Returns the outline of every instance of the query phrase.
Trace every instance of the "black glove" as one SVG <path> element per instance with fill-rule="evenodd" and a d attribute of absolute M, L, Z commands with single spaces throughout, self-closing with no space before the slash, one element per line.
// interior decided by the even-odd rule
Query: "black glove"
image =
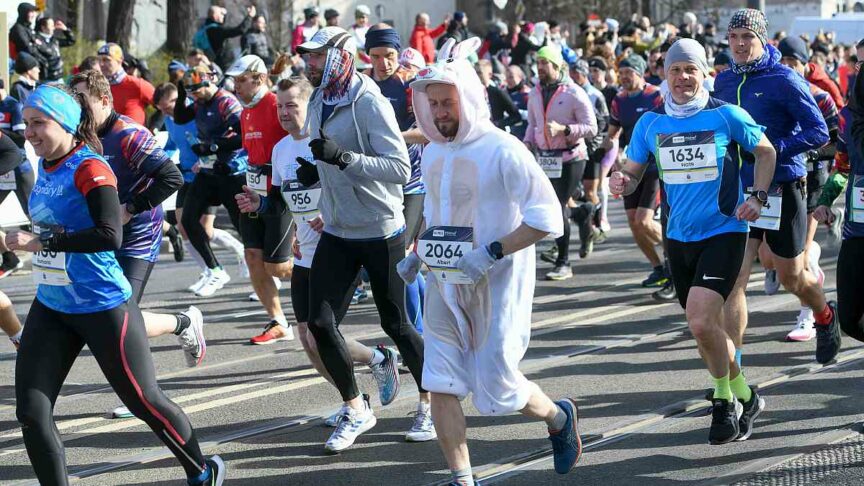
<path fill-rule="evenodd" d="M 742 150 L 740 152 L 742 161 L 750 164 L 754 164 L 755 162 L 755 156 L 753 153 Z"/>
<path fill-rule="evenodd" d="M 211 150 L 211 144 L 199 143 L 191 146 L 191 150 L 200 157 L 205 156 L 214 155 L 212 154 L 216 153 Z"/>
<path fill-rule="evenodd" d="M 310 187 L 319 182 L 320 177 L 316 166 L 305 159 L 301 157 L 297 157 L 296 160 L 300 165 L 296 172 L 298 181 L 305 186 Z"/>
<path fill-rule="evenodd" d="M 341 160 L 341 157 L 344 152 L 339 145 L 332 141 L 325 138 L 322 130 L 320 133 L 320 138 L 312 140 L 309 144 L 314 159 L 333 165 L 336 165 L 343 169 L 345 165 Z"/>

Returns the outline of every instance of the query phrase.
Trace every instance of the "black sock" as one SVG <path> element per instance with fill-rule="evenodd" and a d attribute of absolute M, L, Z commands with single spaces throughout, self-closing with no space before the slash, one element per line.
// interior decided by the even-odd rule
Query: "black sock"
<path fill-rule="evenodd" d="M 656 266 L 655 265 L 654 270 L 659 272 L 661 273 L 665 273 L 663 264 Z"/>
<path fill-rule="evenodd" d="M 182 313 L 174 315 L 177 320 L 177 325 L 172 334 L 179 335 L 191 325 L 191 319 L 186 315 Z"/>

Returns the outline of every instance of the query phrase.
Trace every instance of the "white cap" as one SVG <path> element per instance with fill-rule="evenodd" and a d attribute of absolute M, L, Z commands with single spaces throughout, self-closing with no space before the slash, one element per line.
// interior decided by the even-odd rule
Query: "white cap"
<path fill-rule="evenodd" d="M 224 75 L 236 77 L 248 72 L 251 73 L 255 73 L 268 74 L 268 70 L 263 60 L 259 57 L 255 55 L 245 55 L 235 61 L 225 73 Z"/>
<path fill-rule="evenodd" d="M 398 61 L 400 65 L 407 67 L 414 67 L 420 69 L 426 67 L 426 63 L 422 54 L 414 48 L 408 47 L 400 54 Z"/>
<path fill-rule="evenodd" d="M 297 53 L 302 54 L 310 52 L 323 52 L 331 47 L 344 50 L 356 56 L 357 51 L 357 47 L 353 37 L 340 27 L 330 26 L 318 30 L 309 41 L 304 42 L 297 47 Z"/>

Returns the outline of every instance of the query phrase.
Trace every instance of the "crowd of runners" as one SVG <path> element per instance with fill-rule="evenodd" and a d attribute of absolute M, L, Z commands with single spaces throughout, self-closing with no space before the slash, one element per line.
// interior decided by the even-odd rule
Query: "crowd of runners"
<path fill-rule="evenodd" d="M 380 406 L 390 405 L 401 391 L 399 365 L 406 366 L 418 387 L 417 414 L 405 424 L 405 441 L 438 441 L 455 485 L 474 485 L 461 400 L 469 396 L 480 414 L 521 413 L 546 424 L 558 474 L 569 473 L 582 455 L 577 399 L 552 399 L 518 370 L 529 343 L 537 258 L 552 265 L 542 277 L 567 281 L 611 231 L 607 210 L 622 197 L 628 229 L 648 264 L 642 287 L 654 288 L 653 299 L 680 302 L 706 369 L 713 412 L 707 438 L 712 445 L 748 439 L 767 403 L 745 379 L 748 310 L 745 292 L 756 259 L 766 269 L 765 294 L 784 288 L 800 300 L 800 313 L 786 340 L 815 342 L 815 361 L 829 364 L 841 349 L 841 332 L 864 342 L 864 255 L 864 80 L 864 40 L 846 47 L 822 32 L 812 39 L 770 33 L 768 20 L 760 10 L 739 9 L 722 30 L 688 12 L 680 25 L 653 24 L 646 18 L 584 22 L 573 35 L 554 22 L 497 24 L 482 38 L 471 33 L 465 12 L 456 12 L 437 26 L 422 12 L 407 43 L 391 25 L 370 23 L 371 9 L 360 4 L 348 29 L 341 28 L 339 11 L 306 8 L 286 54 L 267 45 L 266 19 L 249 6 L 240 25 L 227 27 L 224 8 L 212 6 L 186 57 L 170 63 L 167 83 L 151 85 L 147 65 L 109 42 L 63 79 L 63 67 L 48 55 L 75 41 L 65 26 L 25 5 L 11 33 L 19 78 L 9 92 L 0 87 L 0 202 L 13 192 L 32 222 L 0 237 L 0 280 L 17 272 L 28 254 L 37 291 L 22 326 L 7 296 L 0 292 L 0 326 L 17 350 L 15 385 L 17 414 L 32 467 L 41 484 L 68 484 L 64 447 L 53 419 L 53 404 L 78 353 L 87 345 L 122 403 L 112 416 L 141 418 L 177 457 L 191 485 L 223 483 L 227 465 L 217 456 L 203 457 L 190 419 L 159 389 L 147 339 L 174 333 L 190 368 L 206 359 L 206 316 L 194 305 L 178 314 L 143 313 L 139 307 L 166 236 L 175 261 L 191 257 L 201 270 L 187 282 L 190 304 L 217 295 L 231 279 L 248 280 L 268 319 L 249 343 L 263 345 L 298 339 L 312 366 L 339 392 L 324 449 L 342 453 L 377 423 L 372 399 L 358 388 L 354 366 L 368 365 L 377 385 Z M 392 346 L 370 347 L 343 336 L 339 326 L 352 304 L 371 298 Z M 820 245 L 814 237 L 820 223 L 840 245 L 835 301 L 826 297 Z M 242 35 L 243 55 L 234 56 L 224 41 Z M 292 310 L 286 314 L 278 291 L 289 284 Z M 571 222 L 579 235 L 578 259 L 571 257 Z M 219 261 L 213 247 L 225 248 L 237 261 Z M 32 148 L 39 160 L 31 165 L 24 148 Z"/>

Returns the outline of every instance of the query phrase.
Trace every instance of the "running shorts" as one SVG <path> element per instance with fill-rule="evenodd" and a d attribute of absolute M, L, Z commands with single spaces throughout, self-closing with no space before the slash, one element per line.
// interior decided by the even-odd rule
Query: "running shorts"
<path fill-rule="evenodd" d="M 692 287 L 701 287 L 715 291 L 726 300 L 734 287 L 743 261 L 746 245 L 747 233 L 722 233 L 703 240 L 692 242 L 683 242 L 667 238 L 667 255 L 672 276 L 680 304 L 685 310 L 689 292 Z"/>
<path fill-rule="evenodd" d="M 779 257 L 788 259 L 795 258 L 804 251 L 807 233 L 807 209 L 806 190 L 804 182 L 800 180 L 782 184 L 782 205 L 779 230 L 774 231 L 751 227 L 749 237 L 760 240 L 764 239 L 772 252 Z"/>
<path fill-rule="evenodd" d="M 645 173 L 635 191 L 631 194 L 624 197 L 624 206 L 626 210 L 641 208 L 651 209 L 653 210 L 657 208 L 657 203 L 660 190 L 660 186 L 659 171 L 652 170 Z"/>

